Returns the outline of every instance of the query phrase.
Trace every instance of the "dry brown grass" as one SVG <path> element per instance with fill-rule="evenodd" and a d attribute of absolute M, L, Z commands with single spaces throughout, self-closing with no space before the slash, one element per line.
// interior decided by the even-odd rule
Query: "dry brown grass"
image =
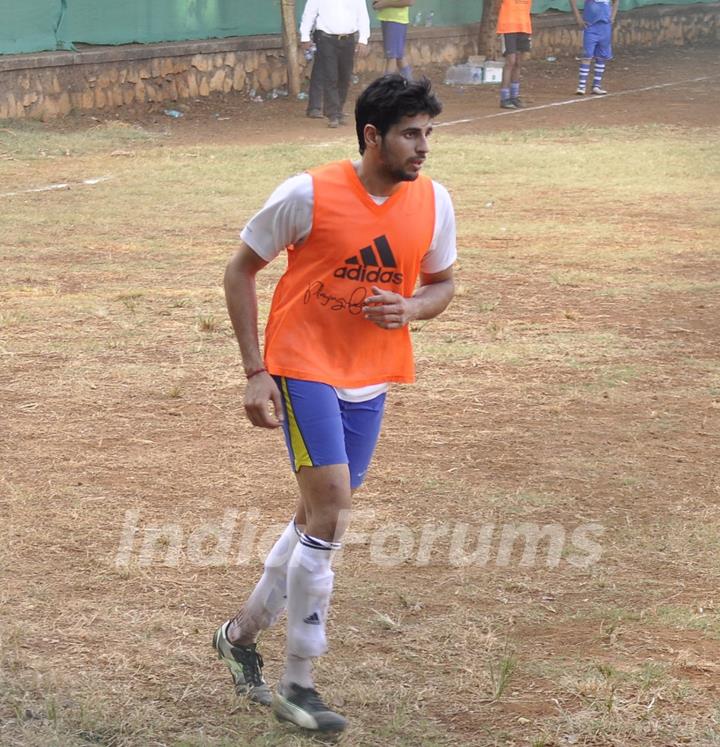
<path fill-rule="evenodd" d="M 720 642 L 718 536 L 720 397 L 717 309 L 717 130 L 686 132 L 652 128 L 566 132 L 528 132 L 522 138 L 443 135 L 431 168 L 452 189 L 459 209 L 461 293 L 445 316 L 415 329 L 419 383 L 393 391 L 373 473 L 358 498 L 358 529 L 371 535 L 346 550 L 338 568 L 331 624 L 332 652 L 317 667 L 320 687 L 352 720 L 344 745 L 436 745 L 720 745 L 717 689 Z M 2 141 L 9 190 L 109 173 L 113 179 L 94 186 L 3 199 L 0 304 L 1 526 L 0 743 L 10 745 L 300 745 L 314 742 L 236 700 L 209 646 L 212 631 L 236 606 L 258 575 L 263 550 L 292 510 L 294 489 L 278 434 L 254 431 L 242 417 L 241 372 L 220 289 L 222 270 L 238 228 L 280 177 L 304 165 L 351 153 L 350 146 L 176 147 L 135 130 L 112 129 L 40 140 L 24 127 Z M 547 564 L 548 544 L 540 543 L 534 563 L 523 563 L 521 540 L 501 563 L 502 528 L 523 524 L 560 527 L 565 538 L 557 564 Z M 377 532 L 387 525 L 407 534 L 414 544 L 403 563 L 379 565 Z M 601 558 L 588 568 L 573 563 L 575 529 L 600 524 Z M 199 527 L 236 521 L 221 564 L 212 565 L 213 543 L 198 543 Z M 450 546 L 457 527 L 465 527 L 463 554 L 470 555 L 486 531 L 486 562 L 455 564 Z M 262 639 L 270 681 L 280 675 L 283 641 L 280 629 Z M 265 272 L 259 300 L 264 311 L 280 268 Z M 122 557 L 123 528 L 134 515 L 138 534 Z M 242 533 L 248 519 L 258 530 L 249 559 Z M 590 157 L 609 163 L 590 176 L 584 165 Z M 133 159 L 111 154 L 132 149 Z"/>

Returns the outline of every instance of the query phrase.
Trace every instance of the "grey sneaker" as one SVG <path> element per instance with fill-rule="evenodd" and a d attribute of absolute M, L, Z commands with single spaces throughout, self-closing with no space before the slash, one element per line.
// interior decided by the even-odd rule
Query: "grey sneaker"
<path fill-rule="evenodd" d="M 330 119 L 329 117 L 328 127 L 331 128 L 338 128 L 340 124 L 340 118 L 338 117 L 331 117 Z"/>
<path fill-rule="evenodd" d="M 323 702 L 315 689 L 302 687 L 292 682 L 289 686 L 279 685 L 272 702 L 273 711 L 279 720 L 291 722 L 307 730 L 326 732 L 339 732 L 345 730 L 347 726 L 347 720 L 339 714 L 334 712 Z"/>
<path fill-rule="evenodd" d="M 513 101 L 514 100 L 509 98 L 507 99 L 502 99 L 500 102 L 500 108 L 507 109 L 514 109 L 518 108 Z"/>
<path fill-rule="evenodd" d="M 524 108 L 524 104 L 519 97 L 514 97 L 510 99 L 511 103 L 513 103 L 516 109 L 517 108 Z"/>
<path fill-rule="evenodd" d="M 594 86 L 591 91 L 592 94 L 600 96 L 607 95 L 607 91 L 599 86 Z"/>
<path fill-rule="evenodd" d="M 309 109 L 306 113 L 307 118 L 319 119 L 323 119 L 324 115 L 320 109 Z"/>
<path fill-rule="evenodd" d="M 235 687 L 236 694 L 263 705 L 270 705 L 273 699 L 270 689 L 262 677 L 263 660 L 261 654 L 257 651 L 256 644 L 245 645 L 241 646 L 232 644 L 227 637 L 227 631 L 230 621 L 226 621 L 214 634 L 212 644 L 220 659 L 226 664 L 230 671 Z"/>

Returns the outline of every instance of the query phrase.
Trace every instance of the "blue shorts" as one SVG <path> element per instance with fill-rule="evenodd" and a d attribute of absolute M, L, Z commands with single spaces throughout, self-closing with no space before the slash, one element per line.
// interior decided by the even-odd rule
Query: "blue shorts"
<path fill-rule="evenodd" d="M 612 24 L 608 23 L 594 23 L 583 31 L 583 47 L 582 58 L 587 59 L 594 58 L 602 60 L 608 60 L 612 59 Z"/>
<path fill-rule="evenodd" d="M 323 383 L 273 376 L 282 394 L 284 415 L 283 428 L 291 464 L 296 473 L 302 466 L 311 467 L 326 466 L 336 464 L 348 464 L 352 489 L 359 487 L 365 478 L 380 431 L 384 411 L 385 393 L 365 402 L 349 402 L 339 399 L 333 387 Z"/>
<path fill-rule="evenodd" d="M 408 24 L 391 21 L 381 21 L 385 59 L 403 59 L 404 53 Z"/>

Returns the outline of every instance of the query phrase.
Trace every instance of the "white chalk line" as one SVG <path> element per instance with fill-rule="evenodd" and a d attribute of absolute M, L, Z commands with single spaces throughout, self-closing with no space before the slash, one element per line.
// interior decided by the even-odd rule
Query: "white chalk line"
<path fill-rule="evenodd" d="M 606 99 L 612 97 L 633 94 L 675 86 L 711 80 L 719 76 L 702 76 L 696 78 L 670 82 L 628 90 L 612 92 L 599 96 L 590 94 L 588 97 L 584 96 L 552 103 L 504 111 L 477 117 L 454 120 L 434 124 L 436 128 L 469 123 L 485 119 L 519 114 L 525 112 L 536 111 L 556 107 L 584 103 Z M 85 179 L 80 182 L 55 184 L 41 187 L 12 192 L 0 193 L 0 197 L 8 197 L 26 194 L 68 189 L 74 186 L 93 185 L 112 179 L 112 176 Z M 325 147 L 334 143 L 321 143 L 319 147 Z"/>
<path fill-rule="evenodd" d="M 552 103 L 517 109 L 507 110 L 500 112 L 476 117 L 437 123 L 436 128 L 468 123 L 485 119 L 505 116 L 569 105 L 585 103 L 592 101 L 598 101 L 612 97 L 634 94 L 674 86 L 682 85 L 710 80 L 719 76 L 703 76 L 696 78 L 653 85 L 640 88 L 614 92 L 601 95 L 578 96 L 574 98 Z"/>
<path fill-rule="evenodd" d="M 69 189 L 76 186 L 92 186 L 109 180 L 113 178 L 112 176 L 105 176 L 101 177 L 96 177 L 85 179 L 79 182 L 54 184 L 40 187 L 5 193 L 0 193 L 0 197 L 7 197 L 16 196 L 24 194 L 37 193 L 60 190 Z"/>

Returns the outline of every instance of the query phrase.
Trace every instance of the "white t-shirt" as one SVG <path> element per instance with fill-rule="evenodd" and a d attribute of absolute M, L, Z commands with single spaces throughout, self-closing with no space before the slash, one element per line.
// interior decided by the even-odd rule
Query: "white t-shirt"
<path fill-rule="evenodd" d="M 312 27 L 332 35 L 350 34 L 358 32 L 358 40 L 360 44 L 367 44 L 370 33 L 370 20 L 365 0 L 344 0 L 340 2 L 336 0 L 308 0 L 302 15 L 300 26 L 301 42 L 310 42 Z"/>
<path fill-rule="evenodd" d="M 288 179 L 276 188 L 263 207 L 247 224 L 240 234 L 241 239 L 268 263 L 277 257 L 284 248 L 291 244 L 298 246 L 309 236 L 312 226 L 314 195 L 312 176 L 308 173 L 302 173 Z M 451 199 L 445 187 L 433 180 L 435 203 L 435 224 L 431 245 L 421 261 L 421 272 L 429 274 L 440 272 L 450 267 L 457 259 L 455 215 Z M 369 400 L 389 389 L 387 382 L 359 388 L 335 388 L 339 398 L 346 401 L 357 402 Z M 388 196 L 370 196 L 378 204 L 382 204 Z"/>

